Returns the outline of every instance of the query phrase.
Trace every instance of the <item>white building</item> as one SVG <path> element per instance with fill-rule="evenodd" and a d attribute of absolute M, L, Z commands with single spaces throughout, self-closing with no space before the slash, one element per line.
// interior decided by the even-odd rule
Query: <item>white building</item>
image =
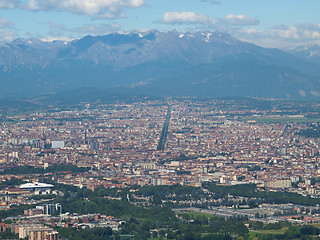
<path fill-rule="evenodd" d="M 52 147 L 53 149 L 60 148 L 64 148 L 65 146 L 65 141 L 52 141 Z"/>
<path fill-rule="evenodd" d="M 23 184 L 19 186 L 20 189 L 24 189 L 32 191 L 41 191 L 48 190 L 54 187 L 54 185 L 50 184 L 34 182 L 35 183 L 29 183 Z"/>

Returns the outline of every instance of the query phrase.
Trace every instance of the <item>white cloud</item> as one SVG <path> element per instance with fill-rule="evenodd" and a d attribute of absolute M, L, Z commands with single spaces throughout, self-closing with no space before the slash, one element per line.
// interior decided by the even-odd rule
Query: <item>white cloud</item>
<path fill-rule="evenodd" d="M 103 20 L 101 19 L 110 20 L 120 18 L 126 18 L 126 16 L 122 11 L 118 12 L 119 11 L 115 12 L 111 11 L 112 12 L 107 12 L 98 16 L 97 19 Z"/>
<path fill-rule="evenodd" d="M 310 91 L 311 95 L 318 97 L 320 97 L 320 93 L 316 91 Z"/>
<path fill-rule="evenodd" d="M 220 20 L 220 22 L 225 24 L 237 26 L 242 26 L 257 25 L 259 24 L 259 20 L 256 19 L 248 16 L 242 15 L 237 15 L 231 14 Z"/>
<path fill-rule="evenodd" d="M 16 7 L 20 5 L 20 0 L 0 0 L 0 8 L 4 8 L 11 9 Z"/>
<path fill-rule="evenodd" d="M 4 43 L 13 41 L 16 37 L 15 33 L 11 32 L 7 32 L 7 31 L 0 30 L 0 42 L 3 42 Z"/>
<path fill-rule="evenodd" d="M 89 24 L 85 25 L 74 28 L 67 28 L 64 24 L 60 24 L 52 22 L 46 22 L 49 27 L 49 38 L 48 36 L 49 41 L 52 41 L 52 39 L 70 39 L 75 38 L 82 37 L 89 34 L 92 35 L 102 35 L 117 31 L 119 31 L 121 28 L 119 24 L 97 24 L 99 25 Z"/>
<path fill-rule="evenodd" d="M 9 20 L 0 18 L 0 29 L 8 28 L 13 27 L 14 24 L 11 22 Z"/>
<path fill-rule="evenodd" d="M 163 23 L 174 24 L 214 24 L 215 22 L 215 20 L 210 18 L 207 16 L 203 14 L 199 15 L 193 12 L 165 12 L 163 15 Z"/>
<path fill-rule="evenodd" d="M 319 40 L 320 38 L 320 24 L 301 24 L 296 26 L 298 35 L 305 38 Z"/>
<path fill-rule="evenodd" d="M 105 19 L 107 20 L 119 18 L 126 18 L 126 15 L 124 13 L 122 8 L 117 6 L 112 6 L 114 7 L 110 7 L 108 12 L 107 12 L 100 14 L 95 18 L 100 19 Z"/>
<path fill-rule="evenodd" d="M 210 26 L 216 29 L 222 30 L 223 31 L 226 27 L 231 26 L 246 26 L 255 25 L 259 24 L 259 20 L 256 19 L 248 16 L 242 15 L 232 15 L 234 14 L 229 15 L 224 18 L 220 19 L 215 19 L 211 18 L 206 15 L 202 14 L 198 15 L 196 13 L 192 12 L 165 12 L 163 15 L 162 23 L 173 24 L 189 24 Z"/>
<path fill-rule="evenodd" d="M 301 24 L 288 26 L 282 25 L 276 26 L 268 30 L 262 30 L 252 26 L 257 25 L 261 22 L 259 20 L 248 16 L 231 14 L 223 18 L 215 19 L 203 14 L 197 14 L 194 12 L 165 12 L 163 15 L 162 23 L 169 24 L 186 24 L 191 25 L 195 29 L 204 28 L 208 30 L 227 32 L 239 39 L 244 41 L 251 42 L 262 47 L 281 48 L 294 48 L 303 45 L 311 45 L 320 44 L 320 24 Z"/>
<path fill-rule="evenodd" d="M 305 91 L 300 89 L 299 91 L 298 91 L 300 96 L 306 96 L 306 92 Z"/>
<path fill-rule="evenodd" d="M 52 36 L 48 37 L 39 39 L 44 42 L 48 42 L 59 41 L 69 42 L 73 40 L 74 40 L 74 38 L 64 37 L 53 37 Z"/>
<path fill-rule="evenodd" d="M 266 31 L 258 30 L 254 28 L 248 29 L 237 29 L 233 30 L 232 34 L 239 39 L 247 41 L 252 42 L 260 46 L 267 47 L 288 48 L 292 48 L 297 47 L 303 45 L 309 45 L 320 44 L 320 24 L 300 24 L 290 26 L 280 25 Z"/>
<path fill-rule="evenodd" d="M 34 11 L 57 11 L 70 12 L 75 14 L 84 15 L 94 16 L 105 15 L 106 13 L 110 13 L 108 17 L 113 16 L 113 18 L 123 17 L 123 10 L 127 8 L 135 8 L 142 7 L 145 3 L 146 0 L 29 0 L 25 1 L 19 0 L 0 0 L 0 8 L 19 8 L 26 9 Z"/>
<path fill-rule="evenodd" d="M 89 24 L 88 25 L 84 25 L 80 27 L 72 29 L 70 30 L 77 33 L 89 34 L 94 35 L 104 35 L 112 32 L 119 31 L 121 28 L 119 24 L 101 24 L 97 25 Z"/>
<path fill-rule="evenodd" d="M 201 0 L 201 2 L 203 2 L 213 4 L 221 4 L 221 2 L 220 1 L 212 0 Z"/>

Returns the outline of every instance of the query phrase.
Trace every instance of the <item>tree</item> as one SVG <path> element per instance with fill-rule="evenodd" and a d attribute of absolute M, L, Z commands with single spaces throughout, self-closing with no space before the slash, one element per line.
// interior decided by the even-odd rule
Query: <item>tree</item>
<path fill-rule="evenodd" d="M 301 227 L 300 232 L 303 235 L 319 235 L 319 229 L 313 226 L 310 226 L 309 225 Z"/>

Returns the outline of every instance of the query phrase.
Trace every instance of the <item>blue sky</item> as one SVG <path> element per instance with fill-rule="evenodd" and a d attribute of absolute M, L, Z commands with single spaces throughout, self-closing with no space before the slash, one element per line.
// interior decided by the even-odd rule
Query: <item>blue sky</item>
<path fill-rule="evenodd" d="M 320 0 L 0 0 L 0 42 L 9 42 L 17 38 L 39 38 L 45 41 L 58 40 L 70 40 L 88 35 L 101 35 L 116 32 L 148 31 L 154 29 L 161 31 L 167 31 L 176 30 L 184 32 L 207 31 L 220 31 L 229 33 L 241 40 L 252 42 L 261 46 L 268 47 L 291 48 L 302 45 L 320 44 Z"/>

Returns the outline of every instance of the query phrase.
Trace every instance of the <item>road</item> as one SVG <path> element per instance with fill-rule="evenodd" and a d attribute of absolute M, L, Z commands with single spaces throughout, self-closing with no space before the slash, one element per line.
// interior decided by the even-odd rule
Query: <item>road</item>
<path fill-rule="evenodd" d="M 157 150 L 163 151 L 165 147 L 166 138 L 167 138 L 168 129 L 170 121 L 171 113 L 171 106 L 168 106 L 167 114 L 166 115 L 166 119 L 163 126 L 161 134 L 158 145 Z"/>

